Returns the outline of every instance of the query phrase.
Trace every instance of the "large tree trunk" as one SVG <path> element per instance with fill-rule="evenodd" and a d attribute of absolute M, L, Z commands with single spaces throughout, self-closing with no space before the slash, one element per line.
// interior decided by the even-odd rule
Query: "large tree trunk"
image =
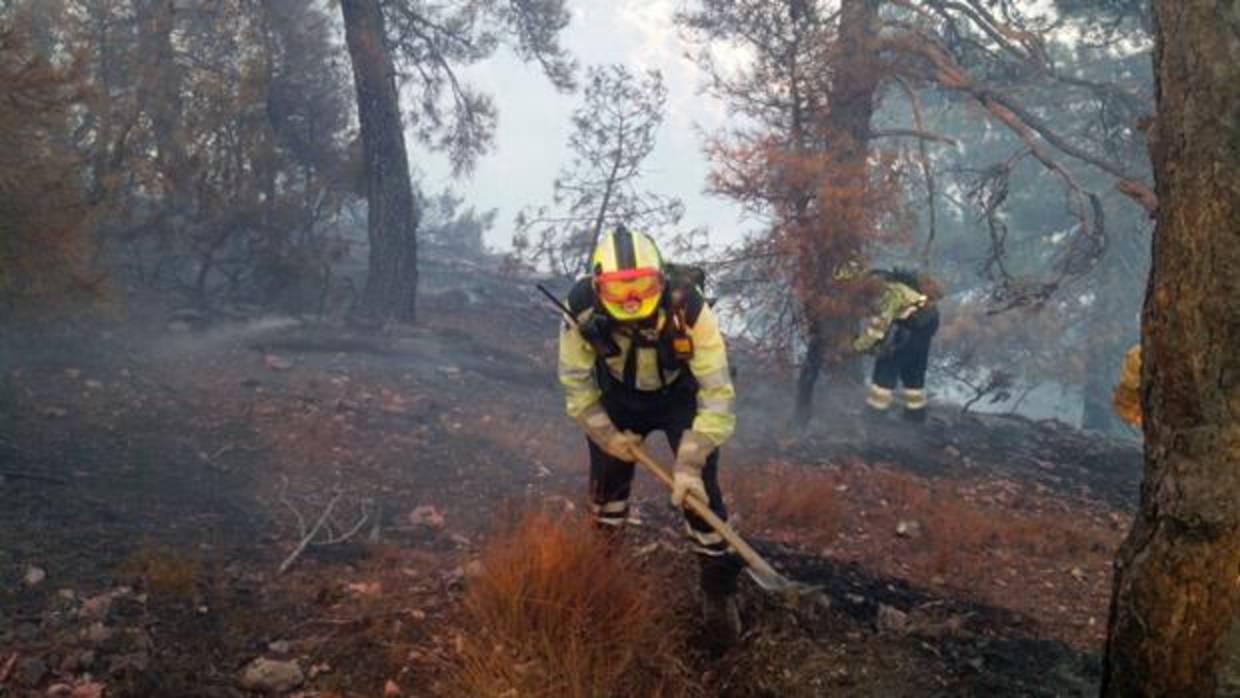
<path fill-rule="evenodd" d="M 807 329 L 807 345 L 805 358 L 798 373 L 797 389 L 793 425 L 796 429 L 801 429 L 808 425 L 813 413 L 813 401 L 815 386 L 824 362 L 827 338 L 824 323 L 821 318 L 813 318 Z"/>
<path fill-rule="evenodd" d="M 1102 689 L 1104 696 L 1214 697 L 1240 694 L 1234 671 L 1240 660 L 1240 398 L 1240 190 L 1235 173 L 1240 169 L 1240 9 L 1234 0 L 1155 0 L 1158 115 L 1151 146 L 1159 203 L 1151 275 L 1143 316 L 1143 402 L 1146 452 L 1140 511 L 1117 559 Z"/>
<path fill-rule="evenodd" d="M 369 272 L 361 300 L 363 313 L 378 318 L 414 322 L 417 278 L 416 233 L 418 215 L 413 197 L 393 63 L 385 38 L 384 21 L 378 0 L 340 0 L 354 76 L 363 149 L 368 204 Z"/>
<path fill-rule="evenodd" d="M 825 352 L 843 342 L 838 333 L 848 333 L 850 328 L 827 317 L 822 300 L 832 293 L 831 271 L 840 260 L 831 258 L 830 247 L 839 248 L 839 241 L 857 236 L 857 231 L 867 228 L 867 211 L 869 135 L 880 71 L 875 45 L 879 0 L 843 0 L 840 11 L 839 47 L 834 66 L 836 73 L 828 99 L 829 111 L 820 127 L 829 165 L 823 190 L 832 192 L 831 196 L 820 196 L 821 238 L 812 238 L 809 258 L 813 276 L 807 285 L 807 298 L 803 305 L 808 322 L 807 357 L 800 370 L 794 420 L 797 425 L 804 425 L 811 417 L 814 386 L 826 359 Z"/>

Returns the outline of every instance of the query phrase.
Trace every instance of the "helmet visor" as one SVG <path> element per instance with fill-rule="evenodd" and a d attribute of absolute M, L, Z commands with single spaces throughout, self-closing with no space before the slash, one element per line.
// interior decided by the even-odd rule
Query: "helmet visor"
<path fill-rule="evenodd" d="M 641 269 L 629 269 L 599 274 L 596 278 L 596 286 L 599 296 L 606 301 L 619 304 L 634 301 L 639 302 L 660 294 L 662 290 L 662 277 L 658 269 L 645 268 Z"/>

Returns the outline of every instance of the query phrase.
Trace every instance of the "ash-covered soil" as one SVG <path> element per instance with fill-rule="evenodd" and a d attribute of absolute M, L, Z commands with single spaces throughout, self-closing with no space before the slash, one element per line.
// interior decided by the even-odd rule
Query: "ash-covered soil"
<path fill-rule="evenodd" d="M 0 696 L 243 696 L 266 691 L 306 696 L 438 695 L 463 633 L 460 605 L 490 534 L 521 509 L 582 510 L 586 474 L 583 438 L 563 413 L 554 374 L 556 320 L 532 287 L 485 270 L 428 266 L 418 326 L 362 329 L 315 319 L 271 318 L 177 321 L 157 306 L 129 317 L 4 334 L 0 347 Z M 1074 696 L 1094 693 L 1113 553 L 1127 527 L 1141 473 L 1138 445 L 1015 418 L 962 415 L 940 406 L 927 426 L 911 434 L 900 422 L 865 426 L 856 414 L 861 395 L 826 388 L 821 413 L 810 432 L 792 437 L 782 429 L 790 378 L 737 352 L 740 427 L 724 458 L 724 481 L 738 529 L 788 575 L 823 587 L 828 603 L 793 606 L 744 582 L 745 638 L 720 657 L 693 643 L 685 649 L 700 696 Z M 637 487 L 637 519 L 624 544 L 670 586 L 668 598 L 686 624 L 696 623 L 693 563 L 661 491 L 646 478 Z M 318 545 L 297 546 L 320 523 Z"/>

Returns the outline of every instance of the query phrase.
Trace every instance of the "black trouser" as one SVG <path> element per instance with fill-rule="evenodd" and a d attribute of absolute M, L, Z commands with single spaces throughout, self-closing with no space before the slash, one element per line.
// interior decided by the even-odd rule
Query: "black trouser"
<path fill-rule="evenodd" d="M 654 431 L 664 431 L 673 450 L 677 450 L 683 432 L 691 428 L 696 414 L 696 387 L 691 378 L 684 377 L 675 384 L 659 392 L 629 391 L 618 385 L 603 394 L 602 405 L 618 429 L 632 431 L 644 437 Z M 635 465 L 610 456 L 588 439 L 590 456 L 590 494 L 596 521 L 600 526 L 620 528 L 628 516 L 628 503 Z M 701 589 L 707 594 L 730 594 L 736 591 L 738 575 L 743 566 L 738 557 L 728 549 L 727 543 L 697 515 L 685 509 L 685 519 L 699 559 Z M 727 514 L 718 480 L 719 452 L 717 448 L 708 457 L 702 476 L 711 511 L 726 521 Z"/>
<path fill-rule="evenodd" d="M 936 307 L 929 307 L 918 312 L 908 319 L 896 321 L 890 330 L 896 337 L 893 348 L 887 352 L 880 352 L 875 361 L 872 380 L 873 385 L 888 392 L 887 401 L 899 380 L 906 392 L 906 409 L 920 409 L 925 407 L 924 387 L 931 341 L 939 326 L 939 317 Z M 881 409 L 885 408 L 871 400 L 871 406 Z M 877 403 L 882 400 L 880 393 Z"/>

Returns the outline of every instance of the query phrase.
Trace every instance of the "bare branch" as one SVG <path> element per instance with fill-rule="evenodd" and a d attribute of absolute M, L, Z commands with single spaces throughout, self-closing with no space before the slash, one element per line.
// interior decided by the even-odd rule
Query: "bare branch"
<path fill-rule="evenodd" d="M 279 501 L 292 511 L 297 521 L 298 531 L 298 535 L 304 538 L 307 532 L 305 520 L 298 508 L 291 503 L 287 497 L 289 482 L 287 476 L 282 476 L 281 480 L 282 482 L 278 495 Z"/>
<path fill-rule="evenodd" d="M 363 500 L 359 505 L 359 514 L 356 520 L 352 526 L 338 535 L 329 536 L 324 540 L 312 544 L 319 546 L 333 545 L 348 541 L 359 533 L 371 519 L 372 513 L 372 503 L 368 500 Z"/>
<path fill-rule="evenodd" d="M 959 141 L 947 136 L 922 130 L 919 128 L 914 129 L 902 128 L 889 128 L 887 129 L 877 129 L 870 132 L 871 138 L 898 137 L 907 137 L 914 138 L 924 141 L 936 142 L 955 147 L 959 145 Z"/>
<path fill-rule="evenodd" d="M 314 525 L 309 532 L 305 534 L 298 545 L 282 563 L 277 570 L 277 574 L 283 574 L 304 551 L 318 534 L 320 530 L 331 515 L 336 505 L 343 496 L 343 491 L 337 490 L 334 496 L 328 503 Z"/>

